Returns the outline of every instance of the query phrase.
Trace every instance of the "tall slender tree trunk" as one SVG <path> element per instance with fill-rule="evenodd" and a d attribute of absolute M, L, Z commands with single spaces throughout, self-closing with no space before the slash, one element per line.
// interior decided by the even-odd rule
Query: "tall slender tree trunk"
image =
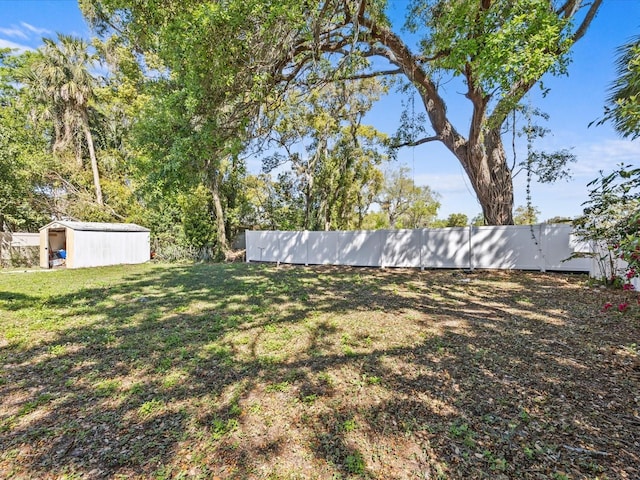
<path fill-rule="evenodd" d="M 311 227 L 311 210 L 312 198 L 313 176 L 309 174 L 308 178 L 308 182 L 304 190 L 305 206 L 305 210 L 303 224 L 303 230 L 309 230 Z"/>
<path fill-rule="evenodd" d="M 214 208 L 216 220 L 216 228 L 218 247 L 221 253 L 226 254 L 230 249 L 226 233 L 224 214 L 220 193 L 220 189 L 219 180 L 216 176 L 211 183 L 210 187 Z"/>
<path fill-rule="evenodd" d="M 82 126 L 87 143 L 90 157 L 94 185 L 96 197 L 96 201 L 100 206 L 104 205 L 97 160 L 95 152 L 93 139 L 90 130 L 88 120 L 85 112 L 82 116 Z"/>

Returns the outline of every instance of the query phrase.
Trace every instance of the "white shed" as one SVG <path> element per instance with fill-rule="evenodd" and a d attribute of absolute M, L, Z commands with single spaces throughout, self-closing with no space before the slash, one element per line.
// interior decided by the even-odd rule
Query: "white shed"
<path fill-rule="evenodd" d="M 132 264 L 143 263 L 150 260 L 150 230 L 135 224 L 100 223 L 94 222 L 53 221 L 40 229 L 40 266 L 47 269 L 52 267 L 65 266 L 69 268 L 78 268 L 122 264 Z"/>

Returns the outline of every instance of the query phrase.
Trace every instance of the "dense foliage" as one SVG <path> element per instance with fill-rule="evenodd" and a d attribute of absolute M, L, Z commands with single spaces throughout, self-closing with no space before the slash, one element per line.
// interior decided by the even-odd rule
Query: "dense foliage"
<path fill-rule="evenodd" d="M 582 239 L 592 242 L 596 247 L 591 255 L 600 265 L 600 270 L 609 283 L 618 283 L 622 277 L 622 283 L 630 285 L 630 280 L 640 275 L 640 168 L 634 168 L 630 165 L 621 165 L 611 173 L 602 175 L 590 183 L 589 199 L 585 204 L 584 214 L 575 221 L 577 233 Z M 623 259 L 627 264 L 621 271 L 617 259 Z"/>
<path fill-rule="evenodd" d="M 151 59 L 159 58 L 187 97 L 183 107 L 207 127 L 210 135 L 216 135 L 215 150 L 209 154 L 223 159 L 236 139 L 244 140 L 261 112 L 272 110 L 291 89 L 312 88 L 340 79 L 401 76 L 418 94 L 424 106 L 425 123 L 420 130 L 433 132 L 404 145 L 440 140 L 461 163 L 482 206 L 485 219 L 490 224 L 513 224 L 513 183 L 502 140 L 502 128 L 509 114 L 545 73 L 565 73 L 570 47 L 584 35 L 603 0 L 583 4 L 580 0 L 558 2 L 547 0 L 456 0 L 416 0 L 408 3 L 406 30 L 418 41 L 414 49 L 388 15 L 396 5 L 377 0 L 332 0 L 301 3 L 297 0 L 231 0 L 223 3 L 201 0 L 166 0 L 161 4 L 116 0 L 82 0 L 81 5 L 88 18 L 105 31 L 116 31 Z M 469 125 L 463 131 L 456 128 L 449 117 L 441 80 L 458 76 L 466 86 L 472 112 Z M 392 70 L 384 70 L 383 63 L 391 64 Z"/>
<path fill-rule="evenodd" d="M 601 271 L 609 276 L 608 280 L 614 283 L 622 283 L 624 289 L 634 289 L 632 280 L 640 277 L 640 169 L 631 165 L 621 165 L 613 171 L 607 174 L 601 173 L 600 177 L 589 184 L 592 188 L 585 206 L 584 215 L 576 222 L 583 238 L 594 241 L 601 246 L 601 250 L 595 252 L 596 259 L 601 263 Z M 637 139 L 640 135 L 640 36 L 619 48 L 620 53 L 617 64 L 617 78 L 613 83 L 603 119 L 599 123 L 610 121 L 621 136 Z M 618 259 L 626 263 L 620 272 Z"/>

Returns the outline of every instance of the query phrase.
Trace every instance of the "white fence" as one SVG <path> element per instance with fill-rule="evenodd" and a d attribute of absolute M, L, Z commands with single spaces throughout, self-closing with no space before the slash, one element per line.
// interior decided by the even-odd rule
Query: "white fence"
<path fill-rule="evenodd" d="M 556 225 L 541 224 L 532 226 L 490 226 L 408 230 L 340 231 L 319 232 L 315 231 L 246 231 L 246 262 L 256 261 L 311 265 L 318 264 L 382 267 L 446 268 L 461 268 L 470 269 L 481 268 L 593 272 L 593 262 L 587 258 L 579 258 L 566 261 L 575 251 L 584 251 L 588 246 L 576 240 L 569 225 Z"/>
<path fill-rule="evenodd" d="M 0 232 L 0 266 L 34 265 L 38 263 L 39 247 L 40 241 L 38 233 L 30 233 L 18 232 L 14 233 L 4 232 Z"/>

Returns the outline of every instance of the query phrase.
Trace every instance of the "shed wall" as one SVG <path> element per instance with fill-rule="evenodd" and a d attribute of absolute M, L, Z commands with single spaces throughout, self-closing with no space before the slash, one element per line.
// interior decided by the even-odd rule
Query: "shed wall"
<path fill-rule="evenodd" d="M 48 233 L 48 229 L 44 229 L 40 230 L 39 234 L 40 250 L 40 267 L 47 269 L 49 268 L 49 261 L 48 252 L 49 252 L 47 239 Z"/>
<path fill-rule="evenodd" d="M 150 253 L 149 232 L 115 232 L 93 231 L 74 231 L 72 245 L 68 245 L 71 255 L 70 261 L 67 265 L 68 268 L 78 268 L 122 264 L 132 264 L 143 263 L 150 260 Z"/>

